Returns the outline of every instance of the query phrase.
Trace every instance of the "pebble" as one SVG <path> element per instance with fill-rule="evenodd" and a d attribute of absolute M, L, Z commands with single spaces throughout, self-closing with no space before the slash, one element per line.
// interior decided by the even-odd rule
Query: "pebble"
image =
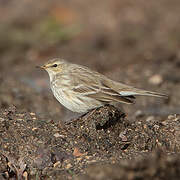
<path fill-rule="evenodd" d="M 92 156 L 85 156 L 86 159 L 88 159 L 92 158 Z"/>
<path fill-rule="evenodd" d="M 178 116 L 176 115 L 178 114 L 173 114 L 175 115 L 169 115 L 168 118 L 170 120 L 179 121 L 180 117 Z"/>
<path fill-rule="evenodd" d="M 24 117 L 24 114 L 15 114 L 20 117 Z"/>
<path fill-rule="evenodd" d="M 167 126 L 169 122 L 166 121 L 162 121 L 161 123 L 162 125 Z"/>
<path fill-rule="evenodd" d="M 141 110 L 137 110 L 135 113 L 135 117 L 138 118 L 145 116 L 144 115 L 144 114 Z"/>
<path fill-rule="evenodd" d="M 30 115 L 35 116 L 35 113 L 34 112 L 30 112 Z"/>
<path fill-rule="evenodd" d="M 128 132 L 124 131 L 122 132 L 121 132 L 119 136 L 123 142 L 127 142 L 127 137 L 124 135 Z"/>
<path fill-rule="evenodd" d="M 73 166 L 70 164 L 71 163 L 67 164 L 65 168 L 68 169 L 69 169 Z"/>
<path fill-rule="evenodd" d="M 154 121 L 154 116 L 151 116 L 147 117 L 146 121 L 149 122 Z"/>
<path fill-rule="evenodd" d="M 80 162 L 82 159 L 82 157 L 78 157 L 80 158 L 77 158 L 77 162 Z"/>
<path fill-rule="evenodd" d="M 28 180 L 28 173 L 25 171 L 23 174 L 24 179 L 27 180 Z"/>
<path fill-rule="evenodd" d="M 36 127 L 32 128 L 32 131 L 34 131 L 38 129 L 39 128 Z"/>
<path fill-rule="evenodd" d="M 159 126 L 155 124 L 154 127 L 157 131 L 159 128 Z"/>
<path fill-rule="evenodd" d="M 18 118 L 17 120 L 19 121 L 23 121 L 25 119 Z"/>
<path fill-rule="evenodd" d="M 58 133 L 55 133 L 53 136 L 57 138 L 62 136 Z"/>
<path fill-rule="evenodd" d="M 153 84 L 154 85 L 160 85 L 163 81 L 163 79 L 161 75 L 157 74 L 155 75 L 153 75 L 153 76 L 149 78 L 149 83 Z"/>
<path fill-rule="evenodd" d="M 171 120 L 175 118 L 175 115 L 168 115 L 168 119 Z"/>
<path fill-rule="evenodd" d="M 58 161 L 52 165 L 55 167 L 56 167 L 60 165 L 61 164 L 60 161 Z"/>
<path fill-rule="evenodd" d="M 0 118 L 0 120 L 2 123 L 5 119 L 4 118 Z"/>

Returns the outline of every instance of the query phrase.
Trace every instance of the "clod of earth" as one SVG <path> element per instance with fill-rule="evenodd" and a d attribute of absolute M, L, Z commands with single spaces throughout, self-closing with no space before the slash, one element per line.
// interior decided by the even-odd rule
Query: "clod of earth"
<path fill-rule="evenodd" d="M 124 159 L 130 159 L 134 158 L 138 155 L 143 157 L 154 150 L 159 148 L 163 150 L 163 152 L 180 152 L 180 116 L 176 115 L 172 115 L 162 119 L 154 116 L 149 117 L 145 116 L 137 118 L 136 121 L 129 120 L 123 112 L 113 106 L 108 105 L 97 109 L 78 119 L 60 127 L 58 123 L 56 124 L 53 120 L 49 121 L 45 120 L 32 112 L 21 112 L 15 107 L 11 107 L 6 110 L 1 112 L 0 117 L 1 126 L 0 127 L 0 149 L 1 147 L 0 171 L 4 179 L 23 176 L 30 177 L 32 179 L 36 177 L 58 179 L 58 177 L 71 177 L 79 174 L 85 171 L 85 167 L 91 164 L 102 162 L 108 164 L 121 162 Z M 127 164 L 132 164 L 128 160 Z"/>

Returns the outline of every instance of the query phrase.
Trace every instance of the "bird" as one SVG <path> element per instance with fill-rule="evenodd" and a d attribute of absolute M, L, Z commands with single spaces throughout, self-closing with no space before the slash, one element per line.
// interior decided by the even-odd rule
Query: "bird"
<path fill-rule="evenodd" d="M 42 68 L 48 72 L 50 80 L 50 86 L 54 96 L 60 103 L 68 109 L 74 112 L 81 113 L 86 113 L 91 110 L 98 108 L 102 106 L 114 103 L 118 103 L 133 104 L 135 100 L 135 96 L 152 96 L 157 97 L 168 98 L 168 96 L 164 94 L 159 93 L 145 90 L 136 88 L 110 79 L 104 75 L 97 72 L 87 67 L 80 65 L 71 63 L 63 59 L 59 58 L 55 58 L 50 60 L 43 65 L 38 67 Z"/>

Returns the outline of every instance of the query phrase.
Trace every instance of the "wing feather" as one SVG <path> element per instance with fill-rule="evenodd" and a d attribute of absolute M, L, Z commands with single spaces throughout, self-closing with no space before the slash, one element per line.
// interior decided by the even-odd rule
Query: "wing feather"
<path fill-rule="evenodd" d="M 127 97 L 127 98 L 122 96 L 116 91 L 111 88 L 107 85 L 105 83 L 103 80 L 103 78 L 100 78 L 99 73 L 95 72 L 92 74 L 87 74 L 90 72 L 85 72 L 83 77 L 82 74 L 74 75 L 72 75 L 73 80 L 73 84 L 72 89 L 74 92 L 82 94 L 82 96 L 85 96 L 96 99 L 96 100 L 108 103 L 115 101 L 116 102 L 120 102 L 129 104 L 133 103 L 133 100 L 131 100 L 131 97 Z M 82 73 L 82 71 L 80 72 Z"/>

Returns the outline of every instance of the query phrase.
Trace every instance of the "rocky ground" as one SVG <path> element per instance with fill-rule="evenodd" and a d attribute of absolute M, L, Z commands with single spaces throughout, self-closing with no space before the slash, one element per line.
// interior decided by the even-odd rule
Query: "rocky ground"
<path fill-rule="evenodd" d="M 134 179 L 138 178 L 147 179 L 178 179 L 180 174 L 179 164 L 180 164 L 179 154 L 180 146 L 180 116 L 174 115 L 170 115 L 166 118 L 161 119 L 158 117 L 138 117 L 136 121 L 132 122 L 128 120 L 123 112 L 112 106 L 107 106 L 99 108 L 74 121 L 64 124 L 61 123 L 57 124 L 51 119 L 45 119 L 32 112 L 20 112 L 13 106 L 1 113 L 1 129 L 0 127 L 1 137 L 0 141 L 1 147 L 1 163 L 0 167 L 1 175 L 1 179 L 67 179 L 73 178 L 77 179 Z M 151 154 L 152 150 L 155 153 Z"/>
<path fill-rule="evenodd" d="M 180 138 L 180 118 L 179 114 L 180 98 L 180 53 L 179 48 L 180 44 L 179 1 L 175 0 L 171 1 L 167 0 L 153 1 L 148 2 L 140 1 L 133 2 L 129 0 L 113 1 L 73 1 L 47 1 L 42 3 L 31 0 L 13 1 L 0 1 L 0 114 L 0 179 L 91 179 L 99 179 L 179 179 L 180 173 L 179 164 Z M 75 118 L 73 114 L 62 107 L 55 99 L 49 89 L 48 77 L 46 73 L 34 67 L 54 57 L 62 57 L 72 62 L 85 65 L 100 72 L 114 80 L 145 89 L 164 93 L 169 95 L 169 99 L 164 99 L 144 97 L 138 97 L 134 105 L 106 106 L 95 110 L 81 117 Z M 71 122 L 67 120 L 75 119 Z"/>

